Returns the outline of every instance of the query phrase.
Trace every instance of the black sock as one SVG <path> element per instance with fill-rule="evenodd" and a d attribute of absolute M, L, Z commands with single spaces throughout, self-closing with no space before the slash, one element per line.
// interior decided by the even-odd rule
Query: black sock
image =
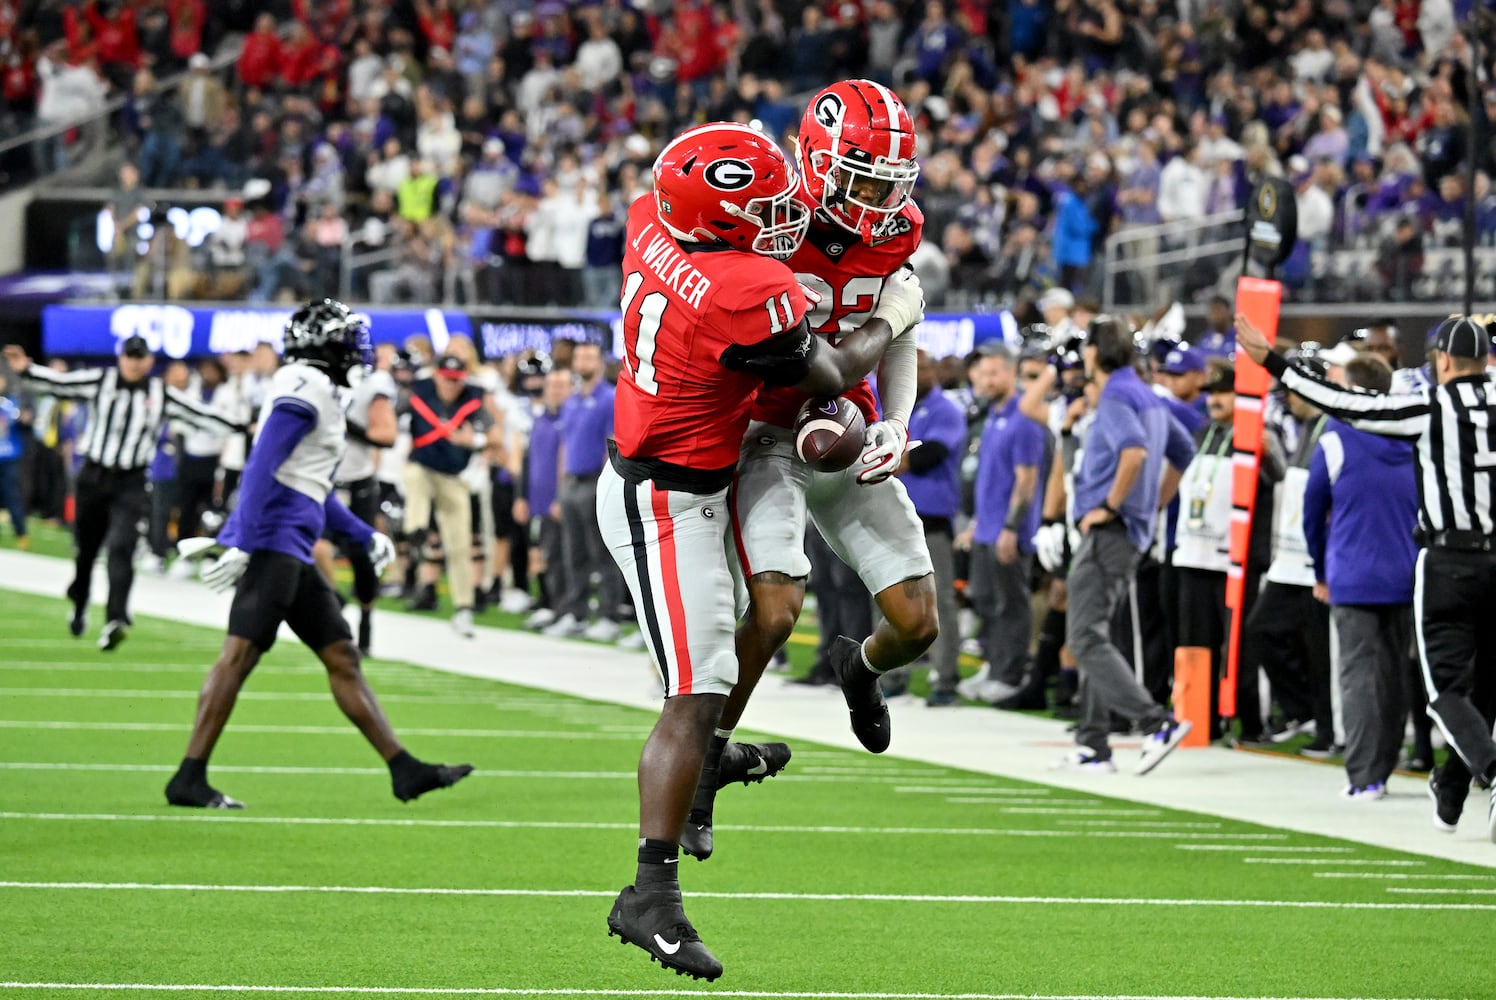
<path fill-rule="evenodd" d="M 401 750 L 386 763 L 393 776 L 402 772 L 419 766 L 421 762 L 402 748 Z"/>
<path fill-rule="evenodd" d="M 641 838 L 639 842 L 638 859 L 635 887 L 640 891 L 660 891 L 678 888 L 678 864 L 679 848 L 677 843 Z"/>
<path fill-rule="evenodd" d="M 206 784 L 207 759 L 184 757 L 178 771 L 178 775 L 185 781 L 191 784 Z"/>

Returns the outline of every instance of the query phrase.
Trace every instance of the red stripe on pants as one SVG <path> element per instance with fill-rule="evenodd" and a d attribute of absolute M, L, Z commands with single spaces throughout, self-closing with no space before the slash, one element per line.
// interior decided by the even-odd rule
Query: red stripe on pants
<path fill-rule="evenodd" d="M 684 610 L 681 594 L 673 522 L 669 508 L 669 493 L 650 486 L 651 500 L 659 542 L 661 579 L 671 624 L 671 638 L 677 655 L 676 686 L 679 695 L 691 694 L 693 676 Z"/>

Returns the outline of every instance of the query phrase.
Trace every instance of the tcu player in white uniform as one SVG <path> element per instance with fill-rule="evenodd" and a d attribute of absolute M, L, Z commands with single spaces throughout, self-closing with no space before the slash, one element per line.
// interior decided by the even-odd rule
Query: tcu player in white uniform
<path fill-rule="evenodd" d="M 332 491 L 333 476 L 346 447 L 343 389 L 365 372 L 368 354 L 367 320 L 338 302 L 326 299 L 303 306 L 290 319 L 285 334 L 285 365 L 270 379 L 254 444 L 240 486 L 240 502 L 217 537 L 223 554 L 203 573 L 203 580 L 218 591 L 236 587 L 224 647 L 202 686 L 186 756 L 165 790 L 170 805 L 210 808 L 242 808 L 242 804 L 214 789 L 207 781 L 207 762 L 243 685 L 262 655 L 272 647 L 283 621 L 324 663 L 335 702 L 389 765 L 395 797 L 405 801 L 460 780 L 473 769 L 468 765 L 451 766 L 423 763 L 403 749 L 361 673 L 359 655 L 332 588 L 312 563 L 312 548 L 326 525 L 335 533 L 367 548 L 377 568 L 384 568 L 395 554 L 391 540 L 351 514 Z"/>
<path fill-rule="evenodd" d="M 810 566 L 803 547 L 807 514 L 835 553 L 856 572 L 884 615 L 871 636 L 837 636 L 829 654 L 850 711 L 853 732 L 868 750 L 880 754 L 890 745 L 890 719 L 877 677 L 916 659 L 936 638 L 939 628 L 933 572 L 922 525 L 902 484 L 895 478 L 908 444 L 907 423 L 915 401 L 917 344 L 911 335 L 892 340 L 880 363 L 877 401 L 867 380 L 843 394 L 862 410 L 867 427 L 865 453 L 847 471 L 818 473 L 797 458 L 791 427 L 808 394 L 794 388 L 765 387 L 756 401 L 734 484 L 732 507 L 739 560 L 748 590 L 749 606 L 736 638 L 740 677 L 721 715 L 717 745 L 726 744 L 767 664 L 789 638 L 802 607 Z M 802 286 L 816 294 L 807 320 L 812 332 L 834 346 L 869 321 L 888 277 L 903 268 L 919 244 L 924 218 L 909 196 L 919 175 L 914 127 L 907 109 L 888 88 L 868 80 L 849 80 L 830 85 L 810 100 L 796 142 L 801 180 L 799 199 L 813 215 L 806 238 L 788 262 Z M 713 769 L 709 760 L 682 837 L 681 848 L 701 860 L 712 853 Z"/>
<path fill-rule="evenodd" d="M 375 368 L 352 388 L 345 417 L 348 441 L 344 456 L 336 471 L 335 487 L 339 498 L 362 523 L 374 525 L 380 506 L 380 487 L 376 474 L 381 451 L 395 444 L 397 429 L 396 404 L 398 389 L 389 371 Z M 367 546 L 329 530 L 313 549 L 317 565 L 329 582 L 333 582 L 333 545 L 343 551 L 352 568 L 354 595 L 360 606 L 357 646 L 362 656 L 368 656 L 371 648 L 373 605 L 378 596 L 381 574 L 375 567 Z"/>

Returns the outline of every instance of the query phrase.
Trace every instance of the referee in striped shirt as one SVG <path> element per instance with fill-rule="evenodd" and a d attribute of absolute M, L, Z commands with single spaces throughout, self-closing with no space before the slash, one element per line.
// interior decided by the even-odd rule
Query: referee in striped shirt
<path fill-rule="evenodd" d="M 1429 714 L 1441 728 L 1455 753 L 1429 780 L 1437 827 L 1453 833 L 1473 777 L 1484 787 L 1493 789 L 1487 823 L 1490 838 L 1496 842 L 1496 751 L 1491 734 L 1496 717 L 1496 627 L 1491 616 L 1496 606 L 1496 522 L 1492 516 L 1496 492 L 1496 388 L 1485 372 L 1492 339 L 1486 326 L 1467 316 L 1448 318 L 1435 329 L 1429 348 L 1429 365 L 1437 383 L 1406 395 L 1372 395 L 1343 390 L 1272 352 L 1264 336 L 1238 315 L 1237 346 L 1280 379 L 1286 388 L 1359 429 L 1414 441 L 1421 512 L 1415 538 L 1421 548 L 1415 566 L 1414 603 L 1417 646 L 1429 699 Z"/>
<path fill-rule="evenodd" d="M 101 548 L 107 547 L 109 587 L 106 620 L 99 639 L 100 650 L 111 651 L 125 639 L 129 625 L 128 600 L 134 574 L 133 559 L 139 535 L 139 524 L 148 509 L 147 469 L 153 457 L 163 421 L 174 417 L 199 427 L 240 432 L 244 430 L 151 374 L 153 354 L 146 339 L 134 334 L 122 342 L 115 367 L 60 373 L 32 363 L 19 346 L 6 346 L 5 354 L 10 366 L 34 393 L 82 401 L 88 405 L 87 424 L 80 446 L 85 462 L 77 477 L 75 521 L 75 577 L 66 594 L 74 605 L 68 627 L 75 637 L 86 631 L 92 570 Z"/>

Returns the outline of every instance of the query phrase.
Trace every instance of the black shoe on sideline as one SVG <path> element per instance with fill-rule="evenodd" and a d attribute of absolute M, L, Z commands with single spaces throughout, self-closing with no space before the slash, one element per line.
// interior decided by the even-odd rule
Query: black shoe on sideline
<path fill-rule="evenodd" d="M 74 637 L 81 637 L 87 629 L 88 621 L 87 609 L 86 605 L 75 605 L 68 620 L 69 633 Z"/>
<path fill-rule="evenodd" d="M 868 669 L 863 661 L 860 642 L 845 636 L 838 636 L 831 646 L 830 657 L 850 713 L 852 730 L 864 747 L 872 753 L 882 753 L 889 747 L 891 739 L 891 722 L 887 704 L 879 685 L 879 675 Z"/>
<path fill-rule="evenodd" d="M 107 622 L 101 632 L 98 644 L 100 651 L 111 652 L 119 647 L 124 642 L 128 635 L 128 623 L 120 619 L 114 619 Z"/>
<path fill-rule="evenodd" d="M 435 611 L 438 607 L 438 601 L 435 588 L 427 585 L 419 590 L 416 597 L 406 605 L 409 611 Z"/>
<path fill-rule="evenodd" d="M 1468 785 L 1462 789 L 1452 789 L 1442 786 L 1439 782 L 1439 772 L 1436 770 L 1430 773 L 1428 784 L 1428 794 L 1434 805 L 1433 821 L 1436 828 L 1447 833 L 1454 833 L 1461 817 L 1469 789 Z"/>
<path fill-rule="evenodd" d="M 608 917 L 609 936 L 619 936 L 623 943 L 632 944 L 644 950 L 665 968 L 696 979 L 715 980 L 721 976 L 724 967 L 707 948 L 684 914 L 682 899 L 678 888 L 661 891 L 639 892 L 631 884 L 620 892 Z"/>

